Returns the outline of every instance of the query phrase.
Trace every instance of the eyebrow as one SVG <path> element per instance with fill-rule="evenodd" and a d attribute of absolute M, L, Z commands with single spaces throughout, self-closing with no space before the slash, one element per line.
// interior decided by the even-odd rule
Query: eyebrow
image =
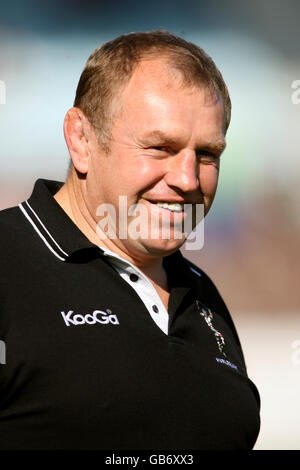
<path fill-rule="evenodd" d="M 219 153 L 220 154 L 225 150 L 226 146 L 226 142 L 223 140 L 216 142 L 207 142 L 202 145 L 198 148 L 195 150 L 206 150 Z"/>
<path fill-rule="evenodd" d="M 145 135 L 142 140 L 146 143 L 150 143 L 153 144 L 153 142 L 162 143 L 169 145 L 179 145 L 181 141 L 177 138 L 174 138 L 166 135 L 165 133 L 160 130 L 154 130 Z M 222 138 L 222 140 L 214 142 L 203 142 L 203 144 L 197 146 L 195 150 L 198 151 L 202 150 L 214 152 L 221 154 L 224 150 L 226 146 L 226 142 Z"/>
<path fill-rule="evenodd" d="M 179 142 L 178 139 L 174 138 L 168 136 L 163 132 L 159 130 L 154 130 L 147 134 L 143 137 L 143 140 L 147 142 L 147 141 L 151 141 L 152 144 L 154 140 L 155 141 L 158 143 L 163 143 L 171 145 L 176 144 L 178 145 Z"/>

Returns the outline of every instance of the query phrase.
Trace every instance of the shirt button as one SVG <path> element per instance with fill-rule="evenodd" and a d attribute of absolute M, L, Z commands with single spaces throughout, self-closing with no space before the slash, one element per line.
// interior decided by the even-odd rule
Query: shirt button
<path fill-rule="evenodd" d="M 134 282 L 138 281 L 139 277 L 135 274 L 130 274 L 130 279 L 133 283 Z"/>
<path fill-rule="evenodd" d="M 152 308 L 155 313 L 158 313 L 159 311 L 158 307 L 155 305 L 153 305 Z"/>

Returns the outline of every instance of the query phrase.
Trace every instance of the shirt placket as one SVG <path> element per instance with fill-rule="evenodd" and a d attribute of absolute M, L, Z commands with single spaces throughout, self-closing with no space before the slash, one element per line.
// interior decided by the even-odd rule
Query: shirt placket
<path fill-rule="evenodd" d="M 168 336 L 168 331 L 169 317 L 168 312 L 156 290 L 152 284 L 141 271 L 140 271 L 130 263 L 116 255 L 107 251 L 103 254 L 107 256 L 110 263 L 115 269 L 125 282 L 131 286 L 143 302 L 152 319 L 159 328 Z"/>

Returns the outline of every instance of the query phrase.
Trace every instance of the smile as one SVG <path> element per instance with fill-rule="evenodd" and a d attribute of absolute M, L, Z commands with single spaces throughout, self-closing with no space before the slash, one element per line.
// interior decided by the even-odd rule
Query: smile
<path fill-rule="evenodd" d="M 161 208 L 166 209 L 172 212 L 183 212 L 184 210 L 184 204 L 180 203 L 175 203 L 161 202 L 157 202 L 156 205 Z"/>
<path fill-rule="evenodd" d="M 150 212 L 152 217 L 158 217 L 161 221 L 166 219 L 175 222 L 181 222 L 187 217 L 188 213 L 188 206 L 190 205 L 183 202 L 171 201 L 167 201 L 146 199 L 149 208 L 150 205 Z"/>

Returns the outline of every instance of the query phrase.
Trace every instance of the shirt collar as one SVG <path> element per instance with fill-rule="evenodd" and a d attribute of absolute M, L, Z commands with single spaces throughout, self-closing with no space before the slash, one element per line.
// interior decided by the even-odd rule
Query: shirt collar
<path fill-rule="evenodd" d="M 91 242 L 86 237 L 73 222 L 53 197 L 58 190 L 63 186 L 62 182 L 43 179 L 38 179 L 35 184 L 31 195 L 29 199 L 20 205 L 20 209 L 48 247 L 52 250 L 65 261 L 70 260 L 78 252 L 82 250 L 100 250 L 97 246 Z"/>

